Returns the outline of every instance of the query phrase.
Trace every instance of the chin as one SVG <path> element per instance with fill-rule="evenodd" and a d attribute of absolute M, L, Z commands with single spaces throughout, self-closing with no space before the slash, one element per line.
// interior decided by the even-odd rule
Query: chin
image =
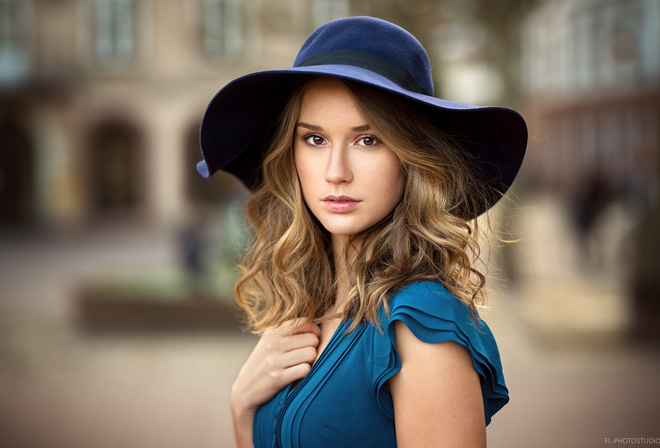
<path fill-rule="evenodd" d="M 323 226 L 331 235 L 336 236 L 349 237 L 360 233 L 366 230 L 368 227 L 361 225 L 344 225 L 333 223 L 326 223 L 320 222 Z"/>

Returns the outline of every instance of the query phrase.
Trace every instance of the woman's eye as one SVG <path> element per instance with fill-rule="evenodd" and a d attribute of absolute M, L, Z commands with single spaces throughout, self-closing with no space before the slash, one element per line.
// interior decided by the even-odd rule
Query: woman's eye
<path fill-rule="evenodd" d="M 379 141 L 375 136 L 365 136 L 360 138 L 359 143 L 361 146 L 370 147 L 377 145 Z"/>
<path fill-rule="evenodd" d="M 317 146 L 321 145 L 325 143 L 325 139 L 323 137 L 316 135 L 312 135 L 304 137 L 304 141 L 308 144 L 313 146 Z"/>

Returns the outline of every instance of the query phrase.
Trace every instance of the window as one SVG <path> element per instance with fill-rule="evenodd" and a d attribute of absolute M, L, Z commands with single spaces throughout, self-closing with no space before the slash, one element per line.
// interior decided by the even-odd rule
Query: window
<path fill-rule="evenodd" d="M 28 36 L 25 31 L 28 29 L 27 22 L 27 2 L 15 0 L 0 0 L 0 85 L 12 85 L 17 83 L 27 77 L 29 68 Z"/>
<path fill-rule="evenodd" d="M 133 62 L 135 54 L 135 36 L 136 32 L 135 15 L 135 0 L 95 0 L 94 20 L 95 44 L 94 50 L 97 64 L 101 67 L 107 69 L 125 69 Z"/>
<path fill-rule="evenodd" d="M 205 57 L 211 61 L 235 58 L 239 54 L 242 49 L 244 44 L 243 33 L 243 20 L 241 8 L 241 0 L 201 0 L 201 50 Z"/>

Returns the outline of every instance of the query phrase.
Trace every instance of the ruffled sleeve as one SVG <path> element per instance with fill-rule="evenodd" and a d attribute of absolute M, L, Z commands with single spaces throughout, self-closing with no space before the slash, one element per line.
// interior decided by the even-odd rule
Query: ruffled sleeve
<path fill-rule="evenodd" d="M 393 420 L 393 406 L 391 396 L 386 386 L 387 381 L 400 370 L 400 358 L 395 347 L 395 331 L 394 320 L 402 321 L 419 340 L 429 343 L 437 343 L 447 341 L 455 341 L 468 349 L 472 357 L 474 367 L 480 376 L 486 421 L 488 425 L 492 416 L 508 402 L 508 394 L 503 375 L 499 352 L 494 338 L 486 323 L 479 319 L 475 321 L 472 317 L 467 306 L 450 294 L 440 283 L 430 282 L 423 282 L 406 286 L 396 293 L 389 302 L 390 314 L 389 319 L 383 310 L 381 317 L 383 334 L 376 334 L 373 340 L 374 361 L 373 380 L 374 393 L 379 407 Z"/>

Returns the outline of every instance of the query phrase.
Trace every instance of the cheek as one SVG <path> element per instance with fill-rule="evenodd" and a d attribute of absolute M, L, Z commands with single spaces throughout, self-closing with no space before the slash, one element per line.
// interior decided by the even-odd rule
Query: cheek
<path fill-rule="evenodd" d="M 405 183 L 405 177 L 403 168 L 397 159 L 391 161 L 384 167 L 380 174 L 381 183 L 384 181 L 382 190 L 387 196 L 390 202 L 397 203 L 402 195 Z"/>

